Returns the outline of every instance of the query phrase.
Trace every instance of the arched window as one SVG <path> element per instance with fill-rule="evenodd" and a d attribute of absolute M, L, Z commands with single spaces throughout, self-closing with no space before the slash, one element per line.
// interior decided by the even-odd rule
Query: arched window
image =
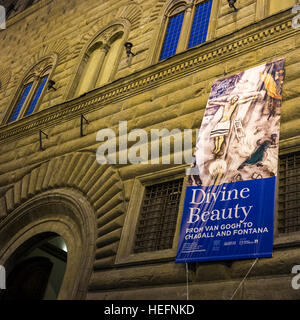
<path fill-rule="evenodd" d="M 80 69 L 76 78 L 79 79 L 77 86 L 75 95 L 79 96 L 95 88 L 102 86 L 112 80 L 115 74 L 122 52 L 124 40 L 124 33 L 122 25 L 114 25 L 103 32 L 92 41 L 85 53 L 80 66 Z"/>
<path fill-rule="evenodd" d="M 159 60 L 165 59 L 175 54 L 176 53 L 198 45 L 206 41 L 208 32 L 212 8 L 213 0 L 194 0 L 189 2 L 191 3 L 177 1 L 176 4 L 167 11 L 162 40 L 161 48 L 159 56 Z"/>
<path fill-rule="evenodd" d="M 50 60 L 52 59 L 45 59 L 39 63 L 33 68 L 29 72 L 22 82 L 20 86 L 16 96 L 13 102 L 13 106 L 8 113 L 4 121 L 6 123 L 10 123 L 30 115 L 37 110 L 38 106 L 41 101 L 47 85 L 51 73 L 53 69 L 53 64 Z"/>

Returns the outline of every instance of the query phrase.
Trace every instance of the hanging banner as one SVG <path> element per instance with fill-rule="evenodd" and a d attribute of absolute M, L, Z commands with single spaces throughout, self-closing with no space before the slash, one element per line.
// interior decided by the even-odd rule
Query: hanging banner
<path fill-rule="evenodd" d="M 271 257 L 273 248 L 273 230 L 280 122 L 280 115 L 284 74 L 284 58 L 248 70 L 244 72 L 216 81 L 213 85 L 199 133 L 194 154 L 195 160 L 188 173 L 188 182 L 181 225 L 176 262 L 187 262 Z"/>

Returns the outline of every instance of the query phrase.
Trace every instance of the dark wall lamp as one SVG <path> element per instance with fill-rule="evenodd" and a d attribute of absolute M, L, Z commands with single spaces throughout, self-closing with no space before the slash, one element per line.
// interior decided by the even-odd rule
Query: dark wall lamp
<path fill-rule="evenodd" d="M 234 9 L 235 12 L 239 10 L 235 7 L 235 4 L 236 0 L 228 0 L 229 7 Z"/>
<path fill-rule="evenodd" d="M 55 81 L 51 80 L 49 80 L 48 85 L 48 90 L 53 89 L 55 91 L 57 91 L 57 89 L 53 86 L 57 83 Z"/>
<path fill-rule="evenodd" d="M 131 48 L 132 50 L 133 44 L 130 42 L 126 42 L 124 45 L 126 49 L 127 58 L 128 57 L 130 57 L 130 55 L 134 56 L 137 54 L 132 53 Z"/>

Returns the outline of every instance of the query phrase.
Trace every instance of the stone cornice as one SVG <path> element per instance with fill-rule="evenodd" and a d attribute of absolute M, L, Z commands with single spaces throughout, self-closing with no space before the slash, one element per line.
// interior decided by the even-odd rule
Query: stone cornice
<path fill-rule="evenodd" d="M 35 132 L 39 129 L 50 127 L 62 122 L 78 117 L 83 113 L 86 114 L 102 106 L 117 102 L 157 87 L 174 80 L 221 63 L 257 49 L 300 33 L 300 30 L 294 30 L 291 24 L 292 16 L 289 10 L 276 15 L 246 27 L 232 34 L 216 39 L 172 57 L 155 65 L 150 66 L 129 76 L 117 80 L 103 87 L 94 90 L 83 96 L 52 107 L 10 124 L 0 127 L 0 144 L 12 139 L 16 139 Z"/>
<path fill-rule="evenodd" d="M 12 25 L 18 22 L 23 20 L 28 16 L 40 9 L 46 6 L 51 2 L 54 0 L 40 0 L 40 1 L 34 4 L 28 8 L 19 13 L 14 16 L 10 18 L 6 21 L 6 29 L 7 29 Z"/>

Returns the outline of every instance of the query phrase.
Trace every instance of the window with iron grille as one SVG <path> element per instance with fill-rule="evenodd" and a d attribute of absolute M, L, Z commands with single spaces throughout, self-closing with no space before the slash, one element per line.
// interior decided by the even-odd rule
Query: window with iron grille
<path fill-rule="evenodd" d="M 284 156 L 280 158 L 279 179 L 279 224 L 278 228 L 280 233 L 288 233 L 293 232 L 300 231 L 300 151 L 295 153 Z"/>
<path fill-rule="evenodd" d="M 139 218 L 137 226 L 135 242 L 133 251 L 136 253 L 161 250 L 172 248 L 174 235 L 175 233 L 178 215 L 179 205 L 182 191 L 183 179 L 180 179 L 153 185 L 146 187 Z"/>

